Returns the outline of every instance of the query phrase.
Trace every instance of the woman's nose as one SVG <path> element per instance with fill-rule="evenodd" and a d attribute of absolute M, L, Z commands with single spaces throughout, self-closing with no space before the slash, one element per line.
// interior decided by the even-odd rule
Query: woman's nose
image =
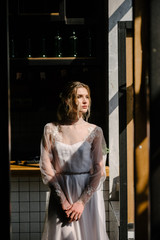
<path fill-rule="evenodd" d="M 86 103 L 87 102 L 85 96 L 83 99 L 83 103 Z"/>

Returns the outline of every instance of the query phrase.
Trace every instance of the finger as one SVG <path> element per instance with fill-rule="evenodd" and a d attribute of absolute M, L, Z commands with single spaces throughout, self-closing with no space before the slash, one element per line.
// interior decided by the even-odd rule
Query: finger
<path fill-rule="evenodd" d="M 77 217 L 78 221 L 81 217 L 82 213 L 79 213 Z"/>
<path fill-rule="evenodd" d="M 74 219 L 70 219 L 69 222 L 70 223 L 74 222 Z"/>
<path fill-rule="evenodd" d="M 71 217 L 70 216 L 72 212 L 72 210 L 67 210 L 66 212 L 65 210 L 67 217 Z"/>
<path fill-rule="evenodd" d="M 79 219 L 79 214 L 76 214 L 74 218 L 75 221 L 78 221 Z"/>
<path fill-rule="evenodd" d="M 69 220 L 70 223 L 74 221 L 75 221 L 74 216 L 72 217 L 70 217 Z"/>
<path fill-rule="evenodd" d="M 74 220 L 74 219 L 77 214 L 75 212 L 71 212 L 73 213 L 70 215 L 70 218 Z"/>

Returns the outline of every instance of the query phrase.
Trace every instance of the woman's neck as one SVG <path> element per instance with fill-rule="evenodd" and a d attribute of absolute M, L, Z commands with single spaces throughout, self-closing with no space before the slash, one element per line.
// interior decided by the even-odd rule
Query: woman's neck
<path fill-rule="evenodd" d="M 83 123 L 84 121 L 83 117 L 79 117 L 81 118 L 74 119 L 71 123 L 71 125 L 77 125 Z"/>
<path fill-rule="evenodd" d="M 78 125 L 84 122 L 84 120 L 82 116 L 78 117 L 80 118 L 76 117 L 70 116 L 69 117 L 65 119 L 62 123 L 62 124 L 67 125 Z"/>

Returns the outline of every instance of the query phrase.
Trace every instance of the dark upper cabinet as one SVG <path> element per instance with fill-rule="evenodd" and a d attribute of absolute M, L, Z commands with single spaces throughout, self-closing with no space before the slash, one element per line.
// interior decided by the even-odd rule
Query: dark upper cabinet
<path fill-rule="evenodd" d="M 99 107 L 104 99 L 105 93 L 104 82 L 104 44 L 105 40 L 104 31 L 103 5 L 100 1 L 92 0 L 51 0 L 9 0 L 9 33 L 10 43 L 9 47 L 10 51 L 10 91 L 11 113 L 11 154 L 12 160 L 30 160 L 37 159 L 40 153 L 40 142 L 44 125 L 48 122 L 56 120 L 56 112 L 59 101 L 59 94 L 62 89 L 64 84 L 68 81 L 80 81 L 84 82 L 90 86 L 92 94 L 92 121 L 98 124 L 103 120 L 105 113 Z"/>

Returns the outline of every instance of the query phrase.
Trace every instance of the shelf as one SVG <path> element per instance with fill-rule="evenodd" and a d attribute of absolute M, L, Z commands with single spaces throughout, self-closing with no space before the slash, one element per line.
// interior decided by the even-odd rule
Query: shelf
<path fill-rule="evenodd" d="M 24 165 L 24 162 L 26 161 L 21 161 L 23 162 L 19 165 L 16 164 L 15 161 L 11 161 L 10 168 L 11 173 L 12 177 L 14 175 L 25 174 L 29 174 L 29 175 L 31 174 L 38 175 L 36 174 L 40 175 L 40 171 L 39 164 L 34 164 Z"/>
<path fill-rule="evenodd" d="M 84 25 L 86 23 L 86 19 L 84 18 L 68 18 L 65 16 L 66 17 L 61 17 L 60 13 L 56 12 L 58 13 L 54 12 L 56 13 L 22 13 L 18 15 L 21 17 L 33 17 L 37 18 L 42 17 L 44 19 L 46 17 L 51 17 L 50 20 L 55 20 L 56 22 L 56 20 L 60 22 L 64 22 L 67 25 Z M 93 20 L 88 21 L 93 23 Z M 10 16 L 12 16 L 11 14 Z"/>
<path fill-rule="evenodd" d="M 61 14 L 58 12 L 54 12 L 52 13 L 20 13 L 19 16 L 29 16 L 27 17 L 32 16 L 58 16 Z"/>
<path fill-rule="evenodd" d="M 90 65 L 95 65 L 97 64 L 96 59 L 95 57 L 59 57 L 50 57 L 42 58 L 44 57 L 40 57 L 36 58 L 12 58 L 10 59 L 11 63 L 22 66 L 22 65 L 26 64 L 30 66 L 39 66 L 44 65 L 42 66 L 47 66 L 52 65 L 50 66 L 57 65 L 83 65 L 81 66 Z"/>
<path fill-rule="evenodd" d="M 17 20 L 20 21 L 31 21 L 35 23 L 44 22 L 57 22 L 57 23 L 59 22 L 64 23 L 65 21 L 64 16 L 59 12 L 53 12 L 47 13 L 47 12 L 45 13 L 19 13 L 17 17 Z M 10 14 L 10 17 L 14 17 L 14 15 Z"/>
<path fill-rule="evenodd" d="M 10 169 L 11 171 L 12 176 L 13 174 L 24 173 L 39 173 L 40 175 L 40 171 L 39 164 L 34 164 L 24 165 L 24 163 L 25 161 L 20 164 L 22 165 L 16 165 L 14 161 L 11 161 Z M 106 166 L 106 177 L 109 177 L 109 168 L 110 167 Z"/>

